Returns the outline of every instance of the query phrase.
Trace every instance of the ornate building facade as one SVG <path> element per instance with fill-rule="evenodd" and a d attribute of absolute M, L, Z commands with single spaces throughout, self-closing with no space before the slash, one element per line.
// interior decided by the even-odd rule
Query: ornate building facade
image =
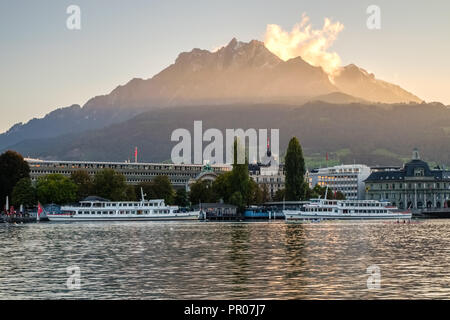
<path fill-rule="evenodd" d="M 416 148 L 413 152 L 412 160 L 404 165 L 400 170 L 373 171 L 365 181 L 366 189 L 366 199 L 373 200 L 388 201 L 402 209 L 442 208 L 447 207 L 450 199 L 450 172 L 441 168 L 430 169 L 429 165 L 420 159 L 419 153 Z"/>

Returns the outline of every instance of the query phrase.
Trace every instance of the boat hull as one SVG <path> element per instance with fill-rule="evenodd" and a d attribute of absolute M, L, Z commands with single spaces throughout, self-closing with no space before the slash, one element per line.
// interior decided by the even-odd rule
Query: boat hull
<path fill-rule="evenodd" d="M 359 214 L 309 214 L 305 213 L 293 212 L 284 211 L 285 217 L 287 221 L 317 220 L 400 220 L 411 219 L 412 216 L 411 213 L 399 213 L 363 215 Z"/>
<path fill-rule="evenodd" d="M 138 215 L 118 215 L 114 216 L 74 215 L 48 215 L 48 219 L 52 222 L 75 222 L 86 221 L 90 222 L 97 221 L 103 221 L 101 222 L 112 221 L 116 222 L 119 221 L 172 221 L 199 220 L 199 213 L 188 213 L 184 214 L 181 213 L 177 214 L 172 214 Z"/>

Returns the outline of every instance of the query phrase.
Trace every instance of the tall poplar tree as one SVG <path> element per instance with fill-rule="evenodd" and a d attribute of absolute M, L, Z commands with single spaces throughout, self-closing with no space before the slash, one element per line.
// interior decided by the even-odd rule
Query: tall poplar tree
<path fill-rule="evenodd" d="M 285 194 L 286 200 L 293 201 L 297 201 L 305 199 L 307 187 L 304 176 L 305 174 L 305 163 L 301 146 L 297 138 L 293 137 L 290 141 L 288 147 L 285 159 Z"/>

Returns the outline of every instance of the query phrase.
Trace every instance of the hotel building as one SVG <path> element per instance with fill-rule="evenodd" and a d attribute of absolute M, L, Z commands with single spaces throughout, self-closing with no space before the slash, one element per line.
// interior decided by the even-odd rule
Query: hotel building
<path fill-rule="evenodd" d="M 231 170 L 231 166 L 225 165 L 215 165 L 207 166 L 191 164 L 140 163 L 116 162 L 67 161 L 52 161 L 33 159 L 24 159 L 28 162 L 30 169 L 30 176 L 33 182 L 40 177 L 50 174 L 61 174 L 65 176 L 69 176 L 74 172 L 80 170 L 85 170 L 92 176 L 104 169 L 112 169 L 124 175 L 128 184 L 135 185 L 141 182 L 151 181 L 156 177 L 162 175 L 168 176 L 174 187 L 187 187 L 194 181 L 201 179 L 215 178 L 219 174 Z"/>
<path fill-rule="evenodd" d="M 310 188 L 312 188 L 317 185 L 324 187 L 328 186 L 330 192 L 335 192 L 339 191 L 343 193 L 347 199 L 352 200 L 365 199 L 365 189 L 364 180 L 370 175 L 371 170 L 368 166 L 356 164 L 354 165 L 341 165 L 332 167 L 315 169 L 312 170 L 307 173 L 307 178 Z"/>
<path fill-rule="evenodd" d="M 406 163 L 402 168 L 396 170 L 374 171 L 366 180 L 366 199 L 372 200 L 388 201 L 402 209 L 442 208 L 447 206 L 450 198 L 450 172 L 441 168 L 430 169 L 428 164 L 420 159 L 419 152 L 415 148 L 411 162 Z"/>

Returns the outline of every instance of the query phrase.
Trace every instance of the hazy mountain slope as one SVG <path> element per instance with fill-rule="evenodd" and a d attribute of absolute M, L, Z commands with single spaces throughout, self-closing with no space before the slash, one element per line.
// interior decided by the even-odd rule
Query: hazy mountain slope
<path fill-rule="evenodd" d="M 374 74 L 370 74 L 365 70 L 353 64 L 351 64 L 342 68 L 341 69 L 337 76 L 334 77 L 334 83 L 342 92 L 374 102 L 392 103 L 411 102 L 422 102 L 421 99 L 398 86 L 375 78 Z"/>
<path fill-rule="evenodd" d="M 7 132 L 0 134 L 0 149 L 2 149 L 19 142 L 31 138 L 35 139 L 40 138 L 55 137 L 63 134 L 81 132 L 96 128 L 101 128 L 116 122 L 120 122 L 128 119 L 138 114 L 132 110 L 102 110 L 82 108 L 78 105 L 71 105 L 73 106 L 57 109 L 48 114 L 41 119 L 33 119 L 25 123 L 19 123 L 10 128 Z"/>
<path fill-rule="evenodd" d="M 450 156 L 447 151 L 450 139 L 450 109 L 440 104 L 414 104 L 408 105 L 332 104 L 321 102 L 312 102 L 301 106 L 294 106 L 274 104 L 240 105 L 216 106 L 214 112 L 210 112 L 210 106 L 188 106 L 157 110 L 141 114 L 128 121 L 91 132 L 49 139 L 28 141 L 17 145 L 13 148 L 27 156 L 58 159 L 109 160 L 123 161 L 132 158 L 134 146 L 138 146 L 141 161 L 161 161 L 169 159 L 171 150 L 175 143 L 170 142 L 170 135 L 175 128 L 186 128 L 192 132 L 194 120 L 203 120 L 203 129 L 216 128 L 223 130 L 227 128 L 280 128 L 281 150 L 285 150 L 289 139 L 293 136 L 298 136 L 307 156 L 318 154 L 324 157 L 327 151 L 333 158 L 335 153 L 341 154 L 340 161 L 348 163 L 360 162 L 372 165 L 381 165 L 402 164 L 402 157 L 408 158 L 413 147 L 419 147 L 424 158 L 443 163 L 450 163 Z"/>

